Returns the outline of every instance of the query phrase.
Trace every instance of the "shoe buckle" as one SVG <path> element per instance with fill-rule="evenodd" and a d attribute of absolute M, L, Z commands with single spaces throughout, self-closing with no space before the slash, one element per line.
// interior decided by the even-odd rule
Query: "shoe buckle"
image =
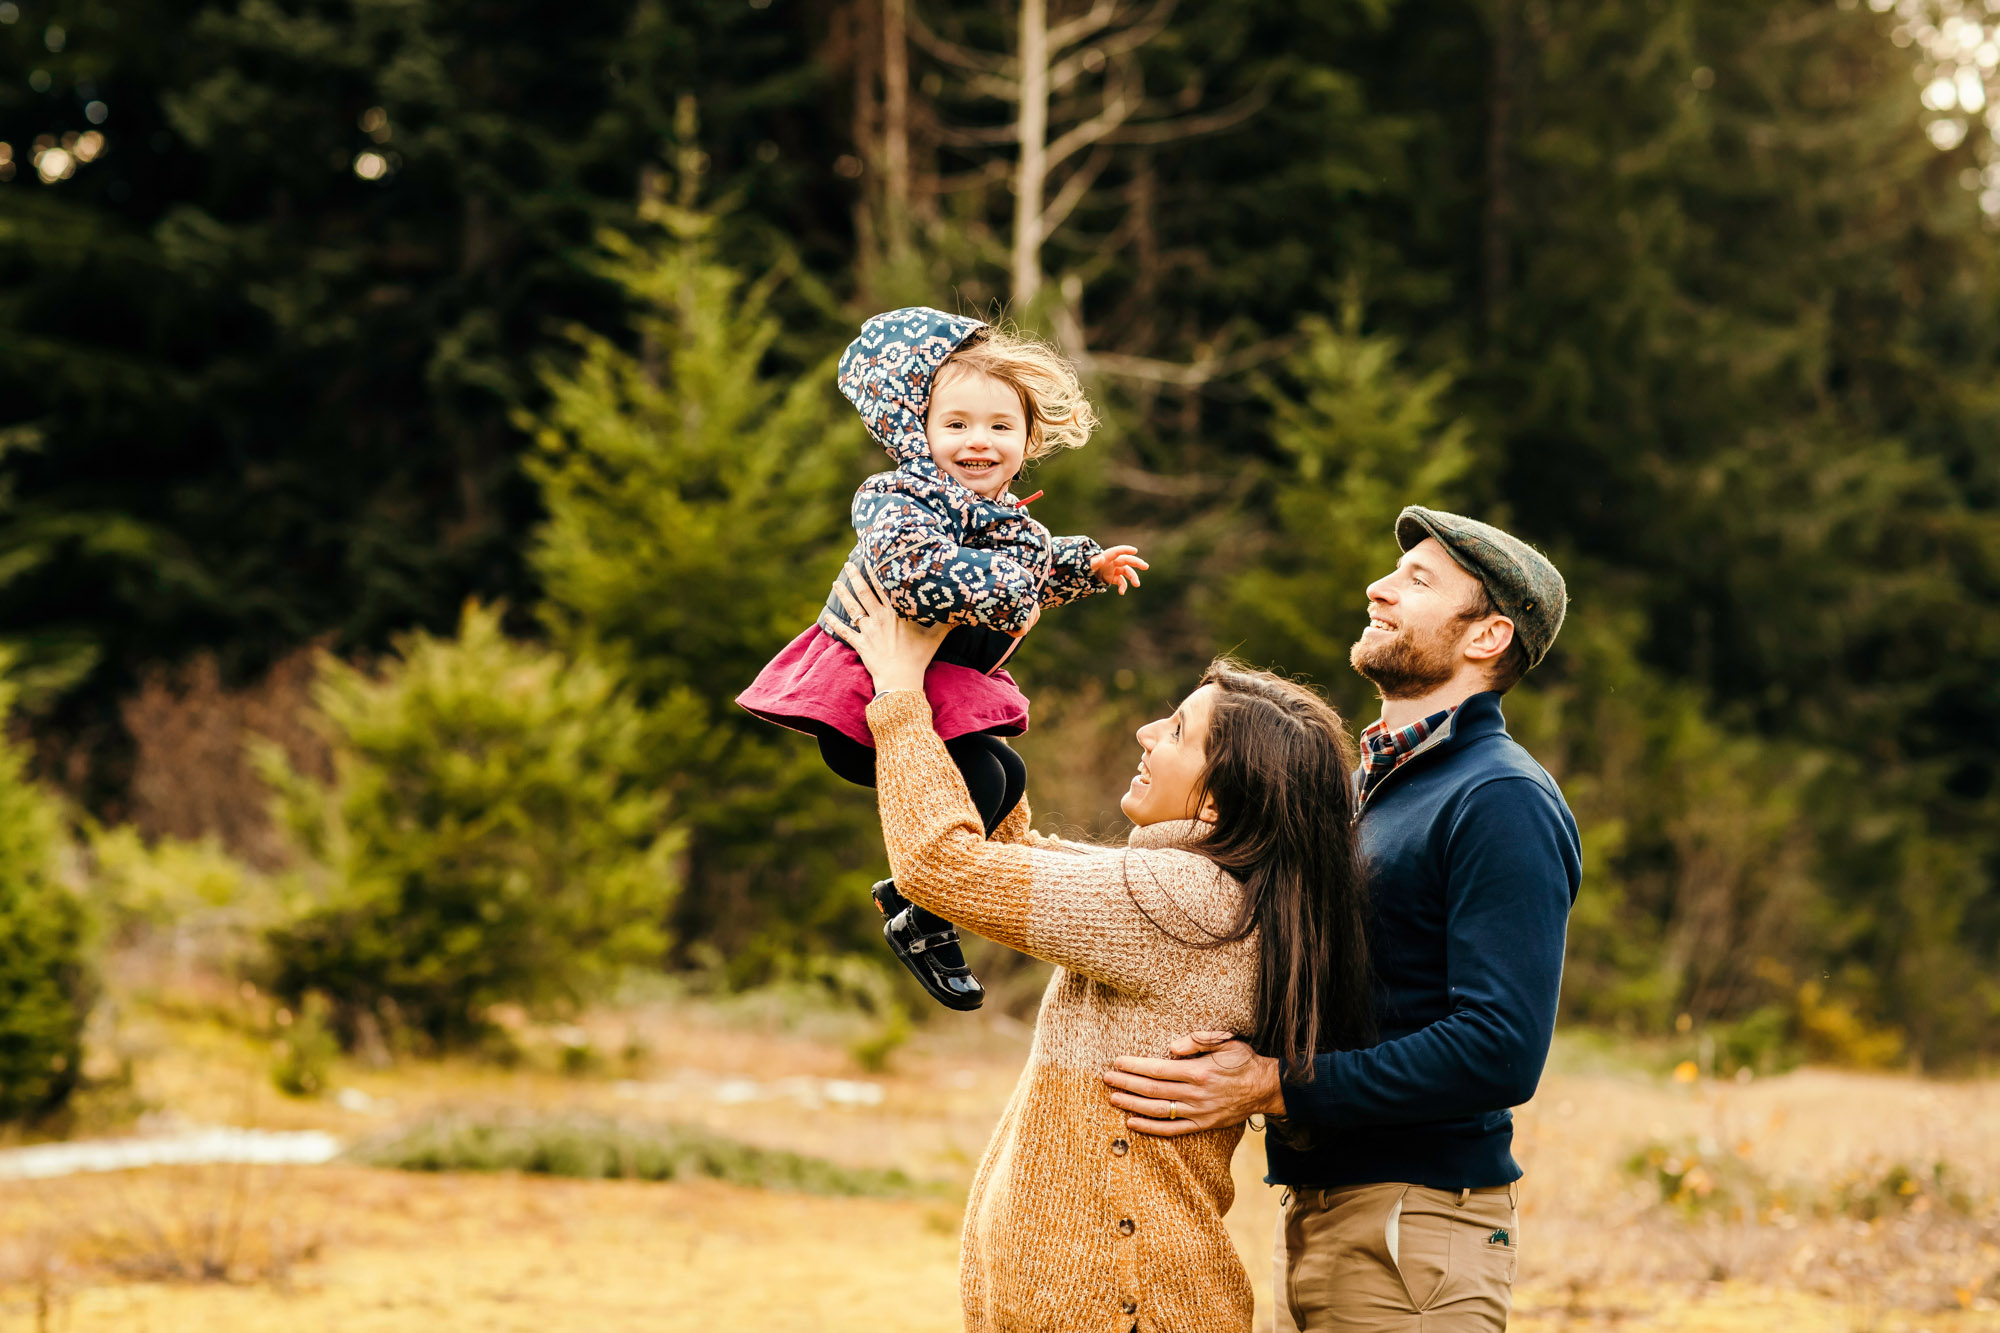
<path fill-rule="evenodd" d="M 919 955 L 929 950 L 960 942 L 956 930 L 948 930 L 918 937 L 909 942 L 906 950 L 913 955 Z"/>

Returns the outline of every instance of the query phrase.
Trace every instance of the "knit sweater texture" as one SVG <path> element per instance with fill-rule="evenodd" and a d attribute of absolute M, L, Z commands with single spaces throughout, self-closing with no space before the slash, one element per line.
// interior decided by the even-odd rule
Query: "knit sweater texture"
<path fill-rule="evenodd" d="M 1228 1333 L 1252 1326 L 1252 1288 L 1222 1220 L 1235 1195 L 1229 1166 L 1242 1126 L 1162 1139 L 1131 1132 L 1107 1098 L 1100 1071 L 1119 1054 L 1165 1054 L 1174 1037 L 1195 1030 L 1244 1031 L 1252 1025 L 1258 959 L 1256 934 L 1218 946 L 1243 907 L 1242 884 L 1188 847 L 1202 828 L 1192 821 L 1138 827 L 1125 848 L 1096 847 L 1035 834 L 1025 799 L 988 840 L 961 778 L 933 729 L 929 705 L 918 691 L 879 694 L 867 711 L 877 748 L 878 806 L 897 887 L 910 899 L 983 936 L 1055 964 L 1025 1068 L 975 1176 L 966 1210 L 960 1266 L 965 1328 L 979 1332 Z"/>

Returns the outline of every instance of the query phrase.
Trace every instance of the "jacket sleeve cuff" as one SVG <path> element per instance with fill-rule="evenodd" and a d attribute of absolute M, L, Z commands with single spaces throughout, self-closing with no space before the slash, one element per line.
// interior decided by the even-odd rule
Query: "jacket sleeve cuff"
<path fill-rule="evenodd" d="M 1344 1118 L 1341 1111 L 1336 1053 L 1320 1054 L 1315 1058 L 1309 1081 L 1281 1081 L 1280 1088 L 1287 1119 L 1305 1127 L 1325 1127 L 1340 1123 Z"/>
<path fill-rule="evenodd" d="M 1086 536 L 1064 536 L 1053 539 L 1051 573 L 1042 590 L 1042 601 L 1045 606 L 1058 606 L 1081 600 L 1105 591 L 1107 587 L 1091 572 L 1090 563 L 1102 550 L 1098 543 Z"/>
<path fill-rule="evenodd" d="M 867 707 L 866 714 L 871 733 L 879 744 L 912 728 L 932 728 L 932 711 L 925 693 L 917 690 L 899 689 L 877 694 Z"/>

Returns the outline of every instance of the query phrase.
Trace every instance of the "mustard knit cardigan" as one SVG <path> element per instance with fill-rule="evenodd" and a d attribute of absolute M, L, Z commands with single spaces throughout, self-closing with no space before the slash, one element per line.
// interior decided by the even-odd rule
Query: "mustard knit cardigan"
<path fill-rule="evenodd" d="M 981 935 L 1057 965 L 1040 1010 L 1029 1060 L 978 1169 L 968 1201 L 962 1242 L 961 1285 L 967 1330 L 1129 1333 L 1230 1333 L 1251 1327 L 1253 1300 L 1248 1278 L 1221 1220 L 1234 1199 L 1230 1163 L 1242 1126 L 1164 1139 L 1133 1133 L 1109 1101 L 1099 1072 L 1121 1053 L 1165 1055 L 1172 1038 L 1194 1030 L 1246 1031 L 1252 1021 L 1257 960 L 1256 936 L 1214 947 L 1241 909 L 1241 883 L 1184 846 L 1200 831 L 1192 821 L 1135 828 L 1127 848 L 1110 850 L 1033 834 L 1025 799 L 989 840 L 920 692 L 879 694 L 866 713 L 876 744 L 880 815 L 896 885 L 908 898 Z"/>

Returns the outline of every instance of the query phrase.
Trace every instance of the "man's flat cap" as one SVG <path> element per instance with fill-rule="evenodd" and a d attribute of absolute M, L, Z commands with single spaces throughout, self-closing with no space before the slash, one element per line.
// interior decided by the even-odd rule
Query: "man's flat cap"
<path fill-rule="evenodd" d="M 1455 514 L 1412 506 L 1401 511 L 1394 528 L 1400 548 L 1406 552 L 1427 538 L 1435 538 L 1453 560 L 1479 580 L 1500 612 L 1512 620 L 1531 667 L 1540 663 L 1555 639 L 1565 617 L 1567 602 L 1566 586 L 1560 572 L 1545 556 L 1511 535 L 1488 524 Z"/>

